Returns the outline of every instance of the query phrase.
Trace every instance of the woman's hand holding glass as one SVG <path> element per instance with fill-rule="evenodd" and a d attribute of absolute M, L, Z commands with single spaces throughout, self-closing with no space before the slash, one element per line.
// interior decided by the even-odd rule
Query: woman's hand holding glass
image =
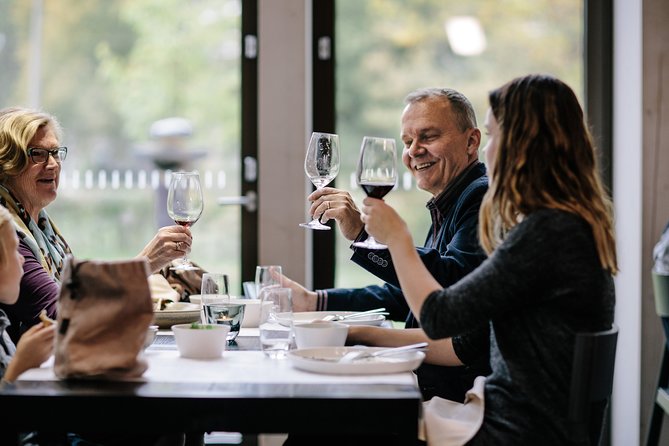
<path fill-rule="evenodd" d="M 407 224 L 392 207 L 382 200 L 368 197 L 363 200 L 363 204 L 361 208 L 361 219 L 365 226 L 366 232 L 375 239 L 382 240 L 388 247 L 392 246 L 394 242 L 404 238 L 412 239 Z M 413 250 L 413 242 L 411 244 Z"/>
<path fill-rule="evenodd" d="M 203 211 L 204 206 L 202 189 L 198 172 L 193 171 L 191 172 L 173 172 L 168 190 L 167 203 L 167 210 L 168 214 L 178 225 L 189 228 L 198 221 Z M 170 269 L 183 270 L 189 270 L 200 269 L 189 262 L 187 256 L 187 251 L 183 250 L 184 255 L 181 263 Z M 177 242 L 177 249 L 181 250 Z"/>
<path fill-rule="evenodd" d="M 368 197 L 381 199 L 394 188 L 397 181 L 396 155 L 395 140 L 390 138 L 383 138 L 364 136 L 361 147 L 360 156 L 357 168 L 356 177 L 357 183 L 361 187 Z M 377 242 L 371 233 L 369 237 L 364 241 L 352 243 L 352 246 L 369 249 L 387 249 L 386 245 Z"/>

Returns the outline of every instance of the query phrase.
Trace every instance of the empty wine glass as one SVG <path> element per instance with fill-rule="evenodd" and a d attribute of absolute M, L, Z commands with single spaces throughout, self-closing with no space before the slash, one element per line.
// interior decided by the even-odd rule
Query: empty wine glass
<path fill-rule="evenodd" d="M 395 140 L 388 138 L 369 137 L 365 136 L 362 141 L 360 156 L 356 173 L 356 180 L 358 184 L 369 197 L 381 199 L 394 188 L 397 180 L 396 155 Z M 366 240 L 353 243 L 353 246 L 371 249 L 387 249 L 387 246 L 379 243 L 370 235 Z"/>
<path fill-rule="evenodd" d="M 193 226 L 199 219 L 203 211 L 203 195 L 198 172 L 194 171 L 186 172 L 181 171 L 172 173 L 167 198 L 167 211 L 169 216 L 174 220 L 176 224 L 189 228 Z M 185 253 L 181 263 L 170 268 L 176 270 L 195 270 L 200 269 L 189 261 Z"/>
<path fill-rule="evenodd" d="M 306 174 L 317 189 L 321 189 L 331 182 L 338 174 L 340 164 L 339 155 L 339 138 L 337 134 L 333 134 L 318 132 L 313 132 L 308 146 L 304 165 Z M 324 230 L 330 230 L 330 227 L 321 223 L 316 216 L 308 223 L 301 223 L 300 226 L 311 229 Z"/>

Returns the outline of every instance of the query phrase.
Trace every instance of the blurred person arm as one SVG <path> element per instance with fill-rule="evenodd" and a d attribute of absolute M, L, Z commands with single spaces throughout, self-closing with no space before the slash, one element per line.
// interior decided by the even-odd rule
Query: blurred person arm
<path fill-rule="evenodd" d="M 290 288 L 292 297 L 293 309 L 294 312 L 298 312 L 317 311 L 317 305 L 318 297 L 317 292 L 307 290 L 306 288 L 297 282 L 292 280 L 283 274 L 281 277 L 281 283 L 283 287 Z"/>
<path fill-rule="evenodd" d="M 431 234 L 434 230 L 434 224 L 430 229 L 426 239 L 425 247 L 416 247 L 415 249 L 423 264 L 443 288 L 455 283 L 475 269 L 486 257 L 478 242 L 478 214 L 481 201 L 487 189 L 487 177 L 483 176 L 470 184 L 462 193 L 453 205 L 452 210 L 436 234 Z M 370 250 L 354 248 L 354 253 L 350 259 L 385 282 L 400 287 L 399 282 L 389 250 Z M 367 237 L 368 233 L 364 232 L 360 239 Z"/>
<path fill-rule="evenodd" d="M 8 366 L 3 378 L 4 382 L 12 382 L 25 371 L 32 368 L 39 367 L 42 363 L 48 359 L 53 352 L 56 325 L 45 327 L 43 323 L 40 323 L 31 327 L 23 334 L 16 347 L 16 351 Z"/>
<path fill-rule="evenodd" d="M 300 284 L 283 275 L 281 280 L 284 287 L 289 287 L 292 291 L 293 306 L 295 312 L 314 311 L 321 311 L 325 310 L 332 311 L 338 310 L 347 311 L 363 311 L 384 307 L 390 314 L 388 319 L 402 321 L 406 318 L 409 308 L 399 288 L 387 285 L 379 286 L 374 285 L 362 288 L 345 288 L 310 291 Z"/>
<path fill-rule="evenodd" d="M 383 285 L 372 285 L 361 288 L 342 288 L 328 289 L 320 291 L 324 296 L 324 309 L 331 311 L 361 311 L 370 310 L 378 308 L 385 308 L 390 313 L 388 319 L 399 321 L 405 321 L 409 312 L 409 308 L 400 289 L 394 285 L 385 284 Z"/>
<path fill-rule="evenodd" d="M 443 366 L 453 366 L 470 365 L 475 366 L 479 370 L 489 371 L 489 343 L 490 333 L 488 324 L 483 324 L 461 335 L 437 340 L 430 339 L 421 328 L 412 328 L 400 329 L 371 326 L 349 326 L 347 344 L 362 344 L 370 346 L 393 347 L 428 341 L 428 349 L 425 361 L 431 364 Z"/>
<path fill-rule="evenodd" d="M 136 257 L 146 257 L 149 263 L 150 273 L 155 273 L 175 259 L 183 257 L 186 253 L 190 252 L 192 241 L 191 231 L 187 228 L 177 225 L 173 225 L 160 228 L 157 233 Z"/>
<path fill-rule="evenodd" d="M 417 328 L 411 329 L 398 329 L 373 326 L 361 326 L 349 326 L 349 330 L 347 340 L 347 344 L 361 344 L 370 346 L 394 347 L 412 344 L 420 342 L 428 342 L 428 348 L 426 352 L 426 362 L 437 365 L 450 366 L 459 366 L 464 364 L 458 357 L 455 352 L 451 338 L 436 340 L 429 339 L 422 329 Z"/>
<path fill-rule="evenodd" d="M 360 219 L 360 212 L 349 193 L 345 191 L 329 187 L 325 187 L 310 194 L 307 199 L 312 202 L 309 212 L 313 216 L 320 216 L 319 221 L 324 224 L 333 218 L 337 223 L 339 228 L 343 236 L 348 240 L 353 241 L 361 232 L 364 226 Z"/>

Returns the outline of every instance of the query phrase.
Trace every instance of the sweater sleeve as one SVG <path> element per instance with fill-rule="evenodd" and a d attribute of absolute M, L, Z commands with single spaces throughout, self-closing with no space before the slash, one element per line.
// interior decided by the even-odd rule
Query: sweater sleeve
<path fill-rule="evenodd" d="M 56 319 L 56 306 L 59 293 L 59 286 L 46 271 L 30 249 L 24 242 L 20 242 L 18 249 L 25 259 L 23 267 L 24 274 L 21 280 L 19 297 L 15 305 L 0 305 L 0 309 L 4 310 L 11 324 L 7 331 L 15 344 L 23 332 L 39 322 L 39 313 L 45 308 L 49 317 Z"/>
<path fill-rule="evenodd" d="M 558 270 L 573 269 L 570 265 L 583 265 L 582 255 L 595 256 L 591 233 L 584 221 L 566 212 L 552 211 L 538 211 L 528 217 L 511 231 L 506 239 L 480 267 L 453 286 L 430 294 L 421 308 L 421 323 L 427 335 L 436 339 L 457 335 L 510 312 L 521 312 L 543 299 L 559 297 L 566 287 L 575 285 L 562 283 L 565 276 L 553 273 Z"/>

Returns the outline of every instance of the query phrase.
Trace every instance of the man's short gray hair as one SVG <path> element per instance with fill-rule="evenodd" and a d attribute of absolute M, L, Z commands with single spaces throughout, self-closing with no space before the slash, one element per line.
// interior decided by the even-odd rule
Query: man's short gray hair
<path fill-rule="evenodd" d="M 447 88 L 421 88 L 410 93 L 406 96 L 404 102 L 408 105 L 427 99 L 444 99 L 449 102 L 456 117 L 456 120 L 461 131 L 465 131 L 468 129 L 477 127 L 477 122 L 474 110 L 472 105 L 468 98 L 461 93 L 455 90 Z"/>

